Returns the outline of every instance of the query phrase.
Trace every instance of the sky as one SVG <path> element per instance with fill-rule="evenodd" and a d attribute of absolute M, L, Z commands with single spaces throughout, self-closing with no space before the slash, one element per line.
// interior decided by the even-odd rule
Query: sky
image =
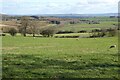
<path fill-rule="evenodd" d="M 118 11 L 118 4 L 119 0 L 0 0 L 0 3 L 2 3 L 0 6 L 3 6 L 1 7 L 0 8 L 0 13 L 6 14 L 17 15 L 26 15 L 33 14 L 31 15 L 36 14 L 91 14 L 108 13 L 117 13 Z"/>

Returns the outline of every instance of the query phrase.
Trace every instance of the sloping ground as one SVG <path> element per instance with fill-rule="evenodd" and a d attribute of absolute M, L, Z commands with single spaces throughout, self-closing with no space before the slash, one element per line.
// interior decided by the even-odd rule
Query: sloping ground
<path fill-rule="evenodd" d="M 12 27 L 10 26 L 15 27 L 16 27 L 20 25 L 20 22 L 18 21 L 4 21 L 0 22 L 0 27 Z M 46 27 L 53 26 L 53 24 L 49 24 L 45 21 L 38 21 L 37 23 L 41 28 Z"/>
<path fill-rule="evenodd" d="M 18 25 L 21 25 L 19 24 L 15 21 L 1 21 L 0 24 L 0 29 L 3 27 L 12 27 L 17 28 Z"/>
<path fill-rule="evenodd" d="M 1 23 L 5 25 L 14 26 L 16 26 L 20 24 L 16 21 L 2 21 Z"/>
<path fill-rule="evenodd" d="M 8 25 L 0 24 L 0 29 L 3 27 L 12 27 L 17 28 L 17 26 L 12 26 Z"/>

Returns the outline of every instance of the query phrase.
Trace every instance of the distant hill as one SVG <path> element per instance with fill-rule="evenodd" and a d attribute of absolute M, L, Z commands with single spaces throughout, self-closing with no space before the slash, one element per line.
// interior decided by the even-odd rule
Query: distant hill
<path fill-rule="evenodd" d="M 64 18 L 76 18 L 89 17 L 103 17 L 101 16 L 105 17 L 114 16 L 118 16 L 118 13 L 108 13 L 104 14 L 41 14 L 36 16 L 50 16 Z"/>
<path fill-rule="evenodd" d="M 118 13 L 106 13 L 104 14 L 41 14 L 38 16 L 118 16 Z"/>
<path fill-rule="evenodd" d="M 20 19 L 20 16 L 10 15 L 4 14 L 0 14 L 0 18 L 3 20 L 7 20 L 14 19 Z"/>
<path fill-rule="evenodd" d="M 47 16 L 55 17 L 64 18 L 76 18 L 89 17 L 103 17 L 101 16 L 105 17 L 114 16 L 118 16 L 118 13 L 106 13 L 102 14 L 41 14 L 31 15 L 27 15 L 26 16 L 36 16 L 37 17 L 44 16 L 48 17 Z M 0 16 L 3 16 L 1 17 L 5 19 L 6 17 L 8 19 L 12 17 L 16 17 L 25 16 L 26 15 L 21 15 L 10 15 L 4 14 L 0 14 Z"/>

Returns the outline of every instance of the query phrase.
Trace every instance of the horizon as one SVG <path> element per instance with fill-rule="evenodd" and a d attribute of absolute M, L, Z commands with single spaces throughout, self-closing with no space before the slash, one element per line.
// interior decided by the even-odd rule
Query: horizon
<path fill-rule="evenodd" d="M 36 16 L 47 15 L 99 15 L 112 14 L 120 14 L 118 13 L 96 13 L 84 14 L 12 14 L 0 13 L 2 15 L 17 16 L 22 16 L 26 15 L 27 16 L 33 16 L 38 15 Z"/>
<path fill-rule="evenodd" d="M 54 0 L 46 0 L 42 1 L 36 0 L 37 1 L 30 0 L 32 1 L 28 0 L 24 1 L 24 0 L 5 0 L 0 2 L 2 2 L 2 10 L 0 10 L 0 13 L 4 14 L 13 15 L 35 15 L 42 14 L 40 15 L 47 14 L 99 14 L 114 13 L 118 13 L 118 4 L 119 0 L 96 0 L 98 1 L 92 0 L 86 0 L 82 1 L 76 0 L 77 1 L 71 0 L 65 0 L 67 1 L 63 0 L 59 1 L 59 0 L 58 1 Z"/>

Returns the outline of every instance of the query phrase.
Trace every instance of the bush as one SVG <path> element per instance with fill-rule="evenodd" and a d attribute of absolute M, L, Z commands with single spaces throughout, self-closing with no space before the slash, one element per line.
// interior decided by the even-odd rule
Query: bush
<path fill-rule="evenodd" d="M 70 21 L 70 24 L 75 24 L 75 22 L 74 21 Z"/>
<path fill-rule="evenodd" d="M 92 32 L 102 32 L 102 30 L 98 29 L 93 29 Z"/>
<path fill-rule="evenodd" d="M 79 36 L 55 36 L 55 38 L 79 38 Z"/>
<path fill-rule="evenodd" d="M 90 21 L 87 23 L 92 24 L 100 24 L 100 22 L 98 21 Z"/>
<path fill-rule="evenodd" d="M 15 36 L 17 32 L 18 31 L 14 28 L 10 28 L 8 33 L 12 36 Z"/>
<path fill-rule="evenodd" d="M 95 30 L 92 30 L 92 36 L 91 34 L 90 38 L 101 37 L 102 37 L 106 36 L 106 32 L 107 34 L 106 30 L 102 29 L 104 30 L 100 29 L 102 30 L 97 29 L 93 29 Z"/>
<path fill-rule="evenodd" d="M 72 31 L 59 31 L 55 34 L 62 34 L 71 33 L 75 33 Z"/>
<path fill-rule="evenodd" d="M 0 36 L 6 36 L 6 34 L 2 33 L 0 33 Z"/>
<path fill-rule="evenodd" d="M 43 29 L 40 34 L 44 36 L 45 37 L 50 37 L 51 36 L 52 38 L 56 30 L 54 29 L 56 28 L 45 28 L 47 29 Z"/>
<path fill-rule="evenodd" d="M 78 31 L 78 33 L 86 33 L 88 31 L 84 30 L 80 30 L 82 31 Z"/>
<path fill-rule="evenodd" d="M 11 36 L 15 36 L 17 32 L 17 30 L 13 27 L 4 27 L 1 29 L 3 33 L 9 33 Z M 0 34 L 0 36 L 5 36 L 5 34 Z"/>
<path fill-rule="evenodd" d="M 3 33 L 8 33 L 10 29 L 9 27 L 2 27 L 1 29 Z"/>
<path fill-rule="evenodd" d="M 54 20 L 50 21 L 50 23 L 55 24 L 60 24 L 60 21 L 59 21 Z"/>
<path fill-rule="evenodd" d="M 95 33 L 90 36 L 90 38 L 101 37 L 103 37 L 107 34 L 103 32 L 97 32 L 99 33 Z"/>
<path fill-rule="evenodd" d="M 110 37 L 114 37 L 116 35 L 117 31 L 116 29 L 110 29 L 112 28 L 108 29 L 107 30 L 109 38 Z"/>
<path fill-rule="evenodd" d="M 114 37 L 116 35 L 117 29 L 114 29 L 111 28 L 107 29 L 100 29 L 102 30 L 96 29 L 92 30 L 92 35 L 89 37 L 93 37 L 91 38 L 96 37 L 105 37 L 103 36 Z"/>

